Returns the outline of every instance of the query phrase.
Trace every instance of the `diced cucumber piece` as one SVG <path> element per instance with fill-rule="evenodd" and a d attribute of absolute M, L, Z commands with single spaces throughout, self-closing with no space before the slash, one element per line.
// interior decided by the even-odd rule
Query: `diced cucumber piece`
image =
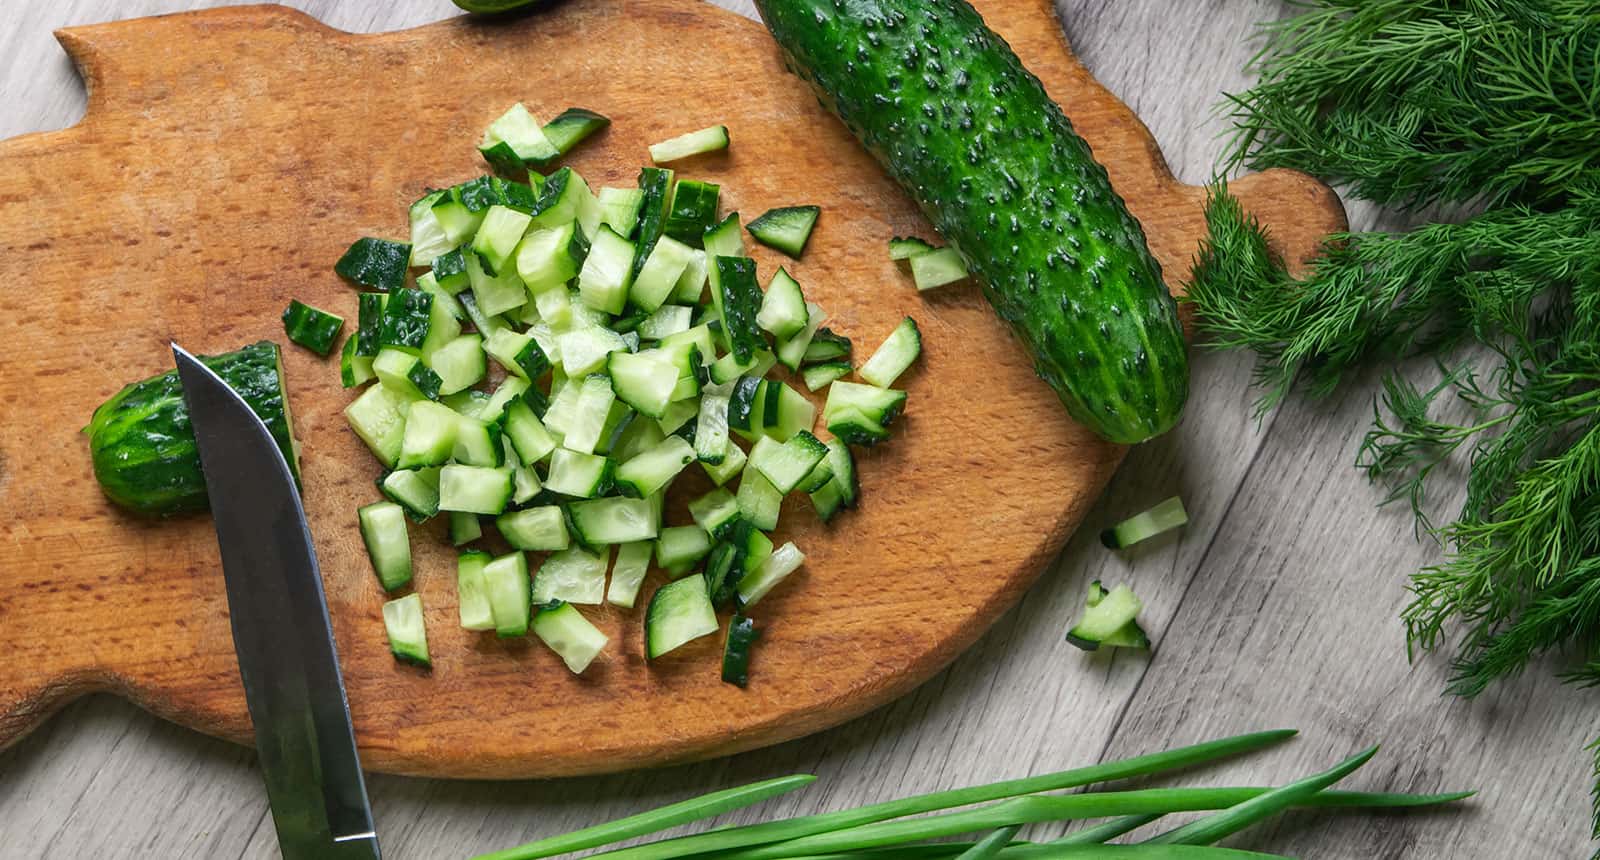
<path fill-rule="evenodd" d="M 654 501 L 646 498 L 609 497 L 572 503 L 567 506 L 567 512 L 577 538 L 586 545 L 597 546 L 652 540 L 659 534 L 660 524 Z"/>
<path fill-rule="evenodd" d="M 731 352 L 718 359 L 711 365 L 709 377 L 714 384 L 722 384 L 730 382 L 741 376 L 762 377 L 776 364 L 775 354 L 764 349 L 755 353 L 747 362 L 739 362 Z"/>
<path fill-rule="evenodd" d="M 607 226 L 601 225 L 579 275 L 579 291 L 586 306 L 612 314 L 620 314 L 625 307 L 634 278 L 633 273 L 635 246 Z"/>
<path fill-rule="evenodd" d="M 495 629 L 495 621 L 483 572 L 492 559 L 487 552 L 473 550 L 460 553 L 458 557 L 457 584 L 460 626 L 465 629 L 479 631 Z"/>
<path fill-rule="evenodd" d="M 654 312 L 674 293 L 680 279 L 690 262 L 693 249 L 673 237 L 664 235 L 658 238 L 632 283 L 629 296 L 632 303 L 647 312 Z"/>
<path fill-rule="evenodd" d="M 805 326 L 790 339 L 779 341 L 775 351 L 778 361 L 791 371 L 799 370 L 812 343 L 822 323 L 828 316 L 817 304 L 806 302 L 808 318 Z"/>
<path fill-rule="evenodd" d="M 486 315 L 480 310 L 475 294 L 469 290 L 457 295 L 458 300 L 462 306 L 468 320 L 477 330 L 481 334 L 486 336 L 496 331 L 507 327 L 508 323 L 503 317 Z"/>
<path fill-rule="evenodd" d="M 759 431 L 762 419 L 761 405 L 758 401 L 764 388 L 764 380 L 756 376 L 740 376 L 731 383 L 728 422 L 730 428 L 743 431 Z"/>
<path fill-rule="evenodd" d="M 809 365 L 823 362 L 849 359 L 852 353 L 852 343 L 849 338 L 840 335 L 825 327 L 817 330 L 802 357 L 802 363 Z"/>
<path fill-rule="evenodd" d="M 344 415 L 351 428 L 385 467 L 393 468 L 398 461 L 403 443 L 404 426 L 410 404 L 415 398 L 380 384 L 368 388 L 345 408 Z"/>
<path fill-rule="evenodd" d="M 433 203 L 433 214 L 451 244 L 459 246 L 468 241 L 475 232 L 489 206 L 499 201 L 501 196 L 494 178 L 484 176 L 461 184 L 450 189 Z"/>
<path fill-rule="evenodd" d="M 631 235 L 637 225 L 644 196 L 642 190 L 608 187 L 602 187 L 598 193 L 597 198 L 601 212 L 601 223 L 611 227 L 617 234 L 625 237 Z"/>
<path fill-rule="evenodd" d="M 560 154 L 566 154 L 584 140 L 609 126 L 610 118 L 585 108 L 572 107 L 567 109 L 547 123 L 542 129 L 545 136 Z"/>
<path fill-rule="evenodd" d="M 873 424 L 886 429 L 903 409 L 907 397 L 906 392 L 867 385 L 839 381 L 830 385 L 828 398 L 824 408 L 824 421 L 831 429 L 843 410 L 854 410 Z"/>
<path fill-rule="evenodd" d="M 409 583 L 412 578 L 412 563 L 405 510 L 395 502 L 383 501 L 358 508 L 358 520 L 362 537 L 377 577 L 385 590 L 392 591 Z"/>
<path fill-rule="evenodd" d="M 729 532 L 740 516 L 740 509 L 736 497 L 731 493 L 720 487 L 690 502 L 688 508 L 694 522 L 716 539 L 721 539 Z"/>
<path fill-rule="evenodd" d="M 565 549 L 570 545 L 570 536 L 567 530 L 566 518 L 560 506 L 549 505 L 529 508 L 500 515 L 496 520 L 496 527 L 508 544 L 515 549 L 533 551 L 557 551 Z"/>
<path fill-rule="evenodd" d="M 632 609 L 647 572 L 656 541 L 640 541 L 623 544 L 618 547 L 616 557 L 613 563 L 606 599 L 609 604 Z"/>
<path fill-rule="evenodd" d="M 1119 585 L 1107 591 L 1096 581 L 1091 583 L 1090 596 L 1083 614 L 1078 621 L 1068 632 L 1066 638 L 1069 643 L 1085 650 L 1095 650 L 1130 624 L 1136 624 L 1136 617 L 1142 609 L 1142 603 L 1127 585 Z M 1136 641 L 1143 636 L 1141 628 L 1138 635 L 1129 634 L 1119 637 L 1119 641 Z"/>
<path fill-rule="evenodd" d="M 564 288 L 548 288 L 534 294 L 534 306 L 541 319 L 558 329 L 572 328 L 573 312 L 571 294 Z M 557 357 L 552 354 L 552 360 Z"/>
<path fill-rule="evenodd" d="M 423 666 L 431 666 L 425 629 L 423 608 L 420 594 L 413 593 L 403 597 L 385 602 L 382 608 L 382 614 L 392 654 L 399 660 Z"/>
<path fill-rule="evenodd" d="M 603 370 L 610 353 L 627 351 L 627 345 L 620 335 L 606 328 L 598 326 L 588 326 L 569 331 L 557 336 L 557 349 L 561 359 L 563 371 L 570 377 L 577 378 Z"/>
<path fill-rule="evenodd" d="M 711 535 L 698 525 L 663 527 L 654 545 L 656 563 L 672 575 L 680 576 L 690 570 L 709 553 L 712 547 Z"/>
<path fill-rule="evenodd" d="M 722 462 L 729 446 L 729 414 L 730 395 L 708 391 L 701 396 L 697 413 L 694 448 L 696 458 L 702 462 L 714 465 Z"/>
<path fill-rule="evenodd" d="M 585 180 L 569 167 L 561 167 L 547 178 L 534 207 L 533 226 L 539 229 L 548 229 L 578 220 L 585 206 L 594 199 Z"/>
<path fill-rule="evenodd" d="M 496 633 L 502 637 L 525 636 L 530 622 L 532 605 L 529 566 L 525 555 L 518 550 L 509 554 L 495 558 L 485 565 L 482 574 Z"/>
<path fill-rule="evenodd" d="M 698 407 L 692 400 L 676 400 L 668 405 L 658 423 L 663 432 L 669 435 L 678 435 L 688 440 L 693 439 L 694 429 L 690 422 L 696 418 Z"/>
<path fill-rule="evenodd" d="M 921 354 L 921 339 L 920 332 L 914 319 L 908 316 L 903 319 L 884 342 L 859 369 L 858 373 L 861 378 L 872 385 L 888 389 L 895 381 Z"/>
<path fill-rule="evenodd" d="M 536 473 L 532 468 L 518 464 L 514 450 L 509 450 L 510 442 L 502 438 L 508 448 L 507 455 L 507 467 L 511 470 L 513 477 L 513 487 L 512 504 L 521 505 L 528 503 L 542 491 L 542 485 Z"/>
<path fill-rule="evenodd" d="M 682 304 L 699 304 L 707 281 L 708 257 L 704 251 L 693 248 L 688 262 L 669 300 Z"/>
<path fill-rule="evenodd" d="M 764 475 L 752 468 L 747 468 L 741 473 L 736 502 L 739 516 L 762 531 L 771 531 L 777 528 L 783 495 Z"/>
<path fill-rule="evenodd" d="M 339 352 L 339 381 L 347 388 L 353 388 L 365 384 L 379 376 L 373 372 L 373 360 L 368 356 L 355 354 L 356 335 L 344 338 L 344 347 Z"/>
<path fill-rule="evenodd" d="M 507 406 L 502 431 L 512 444 L 520 463 L 525 466 L 531 466 L 549 456 L 556 448 L 556 442 L 525 400 L 517 399 Z"/>
<path fill-rule="evenodd" d="M 808 431 L 801 430 L 785 442 L 779 442 L 773 438 L 764 436 L 757 441 L 750 455 L 749 466 L 762 474 L 780 494 L 787 494 L 798 487 L 826 457 L 828 450 L 824 444 Z"/>
<path fill-rule="evenodd" d="M 815 392 L 850 373 L 852 369 L 847 362 L 830 362 L 804 368 L 802 374 L 805 385 L 809 391 Z"/>
<path fill-rule="evenodd" d="M 814 493 L 830 483 L 834 475 L 833 466 L 829 458 L 825 456 L 799 484 L 796 489 L 807 494 Z"/>
<path fill-rule="evenodd" d="M 679 180 L 674 189 L 670 209 L 665 219 L 663 229 L 664 234 L 690 245 L 697 245 L 702 241 L 705 230 L 716 222 L 721 187 L 713 183 L 690 180 Z"/>
<path fill-rule="evenodd" d="M 680 436 L 668 436 L 656 446 L 624 462 L 616 471 L 615 482 L 619 490 L 631 496 L 647 498 L 663 489 L 690 463 L 696 459 L 693 447 Z"/>
<path fill-rule="evenodd" d="M 793 257 L 800 257 L 819 216 L 820 208 L 813 205 L 776 208 L 768 211 L 750 223 L 746 229 L 761 243 L 786 253 Z"/>
<path fill-rule="evenodd" d="M 1172 496 L 1146 511 L 1129 518 L 1102 532 L 1101 541 L 1109 549 L 1122 549 L 1162 533 L 1185 525 L 1189 519 L 1180 497 Z"/>
<path fill-rule="evenodd" d="M 482 537 L 482 530 L 480 520 L 476 514 L 464 512 L 448 512 L 449 522 L 449 535 L 452 546 L 460 546 L 478 540 Z"/>
<path fill-rule="evenodd" d="M 965 280 L 969 275 L 964 262 L 958 252 L 953 248 L 947 247 L 909 257 L 909 261 L 915 285 L 920 292 Z"/>
<path fill-rule="evenodd" d="M 837 409 L 827 421 L 828 431 L 849 444 L 871 447 L 890 438 L 889 430 L 856 407 L 842 407 Z"/>
<path fill-rule="evenodd" d="M 804 556 L 792 542 L 787 542 L 772 551 L 757 569 L 744 575 L 737 587 L 739 598 L 744 607 L 748 607 L 756 603 L 777 585 L 801 566 L 804 561 Z"/>
<path fill-rule="evenodd" d="M 722 486 L 729 480 L 740 473 L 747 463 L 747 456 L 740 446 L 730 439 L 727 443 L 722 462 L 717 464 L 702 462 L 702 467 L 717 486 Z"/>
<path fill-rule="evenodd" d="M 420 354 L 420 348 L 429 331 L 433 299 L 431 295 L 419 289 L 396 289 L 389 296 L 384 308 L 379 335 L 379 349 L 391 347 L 415 354 Z"/>
<path fill-rule="evenodd" d="M 430 271 L 419 275 L 416 280 L 417 288 L 432 295 L 437 320 L 437 312 L 442 311 L 458 323 L 466 319 L 465 311 L 453 293 L 440 286 L 434 273 Z M 453 337 L 460 334 L 459 325 L 456 330 L 447 337 Z M 464 261 L 462 273 L 465 278 Z"/>
<path fill-rule="evenodd" d="M 358 299 L 358 318 L 357 329 L 354 339 L 356 343 L 355 354 L 371 358 L 379 352 L 384 312 L 388 298 L 388 293 L 362 293 Z"/>
<path fill-rule="evenodd" d="M 440 476 L 440 506 L 441 510 L 497 515 L 504 511 L 513 494 L 513 475 L 508 469 L 461 465 L 453 463 L 443 467 Z"/>
<path fill-rule="evenodd" d="M 896 261 L 904 260 L 936 250 L 935 246 L 925 240 L 915 237 L 893 237 L 889 243 L 889 259 Z"/>
<path fill-rule="evenodd" d="M 649 151 L 652 161 L 657 164 L 666 163 L 705 153 L 726 149 L 730 143 L 727 126 L 718 125 L 691 132 L 651 145 Z"/>
<path fill-rule="evenodd" d="M 647 659 L 655 660 L 693 640 L 716 632 L 719 626 L 715 612 L 707 592 L 705 577 L 697 574 L 668 583 L 655 591 L 646 613 L 645 624 L 645 647 Z"/>
<path fill-rule="evenodd" d="M 486 270 L 480 257 L 475 253 L 466 255 L 466 263 L 472 298 L 478 313 L 485 317 L 493 317 L 521 307 L 527 303 L 529 295 L 514 267 L 507 266 L 493 274 Z M 464 305 L 470 316 L 474 305 Z M 488 335 L 484 325 L 479 325 L 480 332 Z M 473 317 L 475 325 L 479 317 Z"/>
<path fill-rule="evenodd" d="M 763 404 L 767 415 L 774 417 L 763 426 L 763 433 L 786 443 L 797 434 L 808 430 L 815 424 L 815 408 L 811 401 L 797 391 L 781 383 L 769 381 L 766 394 L 766 400 Z"/>
<path fill-rule="evenodd" d="M 491 334 L 483 346 L 484 352 L 512 374 L 531 381 L 539 378 L 550 366 L 548 359 L 530 333 L 524 332 L 520 333 L 506 327 Z"/>
<path fill-rule="evenodd" d="M 553 602 L 539 608 L 532 621 L 533 633 L 562 659 L 569 670 L 580 675 L 604 648 L 609 639 L 572 605 L 565 602 Z"/>
<path fill-rule="evenodd" d="M 571 222 L 546 229 L 534 230 L 523 236 L 516 252 L 516 272 L 529 290 L 537 294 L 551 289 L 564 288 L 566 283 L 578 274 L 579 261 L 575 244 L 576 223 Z"/>
<path fill-rule="evenodd" d="M 592 454 L 602 437 L 608 417 L 616 398 L 610 380 L 604 375 L 597 374 L 585 378 L 581 383 L 568 383 L 578 385 L 578 394 L 570 414 L 565 416 L 562 427 L 563 437 L 562 446 L 578 453 Z"/>
<path fill-rule="evenodd" d="M 422 522 L 437 514 L 439 501 L 438 492 L 439 468 L 423 468 L 419 469 L 402 469 L 389 472 L 378 481 L 378 487 L 385 497 L 403 507 L 414 521 Z"/>
<path fill-rule="evenodd" d="M 617 398 L 642 414 L 659 419 L 672 399 L 680 374 L 679 368 L 673 364 L 658 351 L 640 353 L 614 352 L 608 355 L 607 369 L 611 386 Z"/>
<path fill-rule="evenodd" d="M 409 399 L 417 399 L 436 395 L 443 381 L 420 361 L 417 355 L 391 347 L 384 347 L 373 360 L 373 371 L 381 385 Z"/>
<path fill-rule="evenodd" d="M 706 255 L 706 265 L 708 282 L 717 319 L 720 319 L 722 313 L 719 277 L 714 261 L 717 256 L 738 257 L 747 256 L 741 232 L 738 212 L 732 212 L 715 225 L 706 231 L 702 239 L 702 246 Z"/>
<path fill-rule="evenodd" d="M 802 331 L 808 323 L 808 310 L 799 283 L 780 266 L 769 283 L 761 304 L 756 320 L 760 327 L 781 340 L 790 338 Z"/>
<path fill-rule="evenodd" d="M 460 248 L 454 248 L 434 257 L 429 274 L 434 278 L 432 282 L 439 291 L 454 297 L 470 286 L 470 279 L 467 272 L 464 251 Z M 420 276 L 418 288 L 422 287 Z"/>
<path fill-rule="evenodd" d="M 750 654 L 755 641 L 759 638 L 759 631 L 755 628 L 753 619 L 739 612 L 731 619 L 725 640 L 721 671 L 721 677 L 723 681 L 742 688 L 747 685 Z"/>
<path fill-rule="evenodd" d="M 501 467 L 504 463 L 500 424 L 460 415 L 457 420 L 456 442 L 450 457 L 458 464 L 489 468 Z"/>
<path fill-rule="evenodd" d="M 558 448 L 553 452 L 545 488 L 553 492 L 575 498 L 594 498 L 605 493 L 612 483 L 613 461 L 604 456 L 576 452 L 565 448 Z"/>
<path fill-rule="evenodd" d="M 760 350 L 765 350 L 768 346 L 756 320 L 762 307 L 763 295 L 756 281 L 754 261 L 747 257 L 732 257 L 718 256 L 713 258 L 711 264 L 716 273 L 717 293 L 720 297 L 718 309 L 723 328 L 723 336 L 729 344 L 731 354 L 740 362 L 748 361 Z"/>
<path fill-rule="evenodd" d="M 438 256 L 449 252 L 455 245 L 446 234 L 432 211 L 435 203 L 446 195 L 446 191 L 433 191 L 412 203 L 409 208 L 410 238 L 410 249 L 409 265 L 413 267 L 430 266 Z"/>
<path fill-rule="evenodd" d="M 617 460 L 612 454 L 612 449 L 636 420 L 645 421 L 634 410 L 619 400 L 614 400 L 605 418 L 594 453 L 602 454 Z"/>
<path fill-rule="evenodd" d="M 609 547 L 602 547 L 597 555 L 577 546 L 571 546 L 546 558 L 532 581 L 532 598 L 536 603 L 545 604 L 555 600 L 585 604 L 599 604 L 603 602 L 607 567 L 609 560 Z"/>
<path fill-rule="evenodd" d="M 665 350 L 686 349 L 692 345 L 699 354 L 703 364 L 710 365 L 715 355 L 715 342 L 710 326 L 702 322 L 684 331 L 669 335 L 660 341 L 659 348 Z"/>
<path fill-rule="evenodd" d="M 303 303 L 295 298 L 282 313 L 282 321 L 289 340 L 325 357 L 330 353 L 344 323 L 341 317 Z"/>
<path fill-rule="evenodd" d="M 648 420 L 635 420 L 629 422 L 612 445 L 609 457 L 618 462 L 626 462 L 661 443 L 667 435 L 661 431 L 657 422 Z"/>
<path fill-rule="evenodd" d="M 562 153 L 547 137 L 542 127 L 525 106 L 518 102 L 488 126 L 479 148 L 485 159 L 498 170 L 509 174 L 523 171 L 526 167 L 547 164 Z"/>
<path fill-rule="evenodd" d="M 391 292 L 404 287 L 411 251 L 411 245 L 370 237 L 364 237 L 355 241 L 335 264 L 335 273 L 358 285 L 384 292 Z"/>
<path fill-rule="evenodd" d="M 460 416 L 448 407 L 430 400 L 419 400 L 410 404 L 403 434 L 402 445 L 397 467 L 402 470 L 443 464 L 450 459 L 455 446 Z"/>
<path fill-rule="evenodd" d="M 484 411 L 492 397 L 491 393 L 473 389 L 469 389 L 452 395 L 441 397 L 441 402 L 448 406 L 463 416 L 477 420 L 482 418 Z"/>
<path fill-rule="evenodd" d="M 657 340 L 690 330 L 693 313 L 693 308 L 681 305 L 663 305 L 641 323 L 636 330 L 644 340 Z"/>
<path fill-rule="evenodd" d="M 474 236 L 472 250 L 477 254 L 486 274 L 493 275 L 507 270 L 520 243 L 532 220 L 532 216 L 502 205 L 495 205 L 490 207 Z"/>
<path fill-rule="evenodd" d="M 440 377 L 439 391 L 441 396 L 453 394 L 467 389 L 483 380 L 487 373 L 487 362 L 483 347 L 484 341 L 480 334 L 464 334 L 455 338 L 434 352 L 427 361 L 428 366 Z"/>
<path fill-rule="evenodd" d="M 431 367 L 431 357 L 463 332 L 460 323 L 439 299 L 440 294 L 420 290 L 430 297 L 429 325 L 427 333 L 419 349 L 419 353 L 424 363 Z M 452 296 L 442 296 L 446 301 L 457 304 Z M 425 274 L 424 278 L 431 277 Z"/>

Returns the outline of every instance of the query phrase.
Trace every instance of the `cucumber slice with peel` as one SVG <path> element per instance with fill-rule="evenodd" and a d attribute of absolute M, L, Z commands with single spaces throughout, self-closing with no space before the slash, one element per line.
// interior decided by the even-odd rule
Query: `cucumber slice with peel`
<path fill-rule="evenodd" d="M 697 574 L 665 584 L 655 592 L 646 611 L 645 624 L 645 653 L 648 660 L 654 660 L 696 639 L 715 633 L 720 627 L 708 593 L 705 576 Z"/>
<path fill-rule="evenodd" d="M 793 257 L 800 257 L 818 219 L 820 208 L 813 205 L 773 208 L 753 221 L 746 227 L 752 236 L 763 244 L 784 252 Z"/>
<path fill-rule="evenodd" d="M 392 653 L 397 659 L 426 667 L 431 665 L 426 634 L 423 609 L 420 594 L 414 593 L 389 601 L 382 606 L 382 614 Z"/>
<path fill-rule="evenodd" d="M 719 125 L 687 133 L 649 146 L 649 153 L 653 162 L 659 164 L 675 161 L 697 155 L 726 149 L 731 144 L 727 126 Z"/>

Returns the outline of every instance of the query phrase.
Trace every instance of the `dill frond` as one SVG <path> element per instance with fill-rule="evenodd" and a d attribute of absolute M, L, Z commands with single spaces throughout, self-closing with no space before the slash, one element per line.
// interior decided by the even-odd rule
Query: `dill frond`
<path fill-rule="evenodd" d="M 1591 0 L 1307 0 L 1300 15 L 1263 27 L 1264 45 L 1251 64 L 1260 81 L 1245 92 L 1228 96 L 1233 130 L 1227 166 L 1293 167 L 1348 186 L 1358 197 L 1410 209 L 1439 201 L 1544 204 L 1562 200 L 1574 179 L 1600 164 L 1600 19 Z"/>

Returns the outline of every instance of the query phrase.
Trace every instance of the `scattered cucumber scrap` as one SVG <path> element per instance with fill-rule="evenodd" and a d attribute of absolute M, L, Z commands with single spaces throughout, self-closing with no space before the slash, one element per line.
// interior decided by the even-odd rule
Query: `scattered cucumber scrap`
<path fill-rule="evenodd" d="M 1150 509 L 1135 515 L 1102 532 L 1100 538 L 1103 544 L 1110 549 L 1123 549 L 1168 531 L 1181 527 L 1188 522 L 1187 512 L 1180 497 L 1174 496 L 1159 503 Z"/>
<path fill-rule="evenodd" d="M 1118 585 L 1109 591 L 1097 580 L 1091 582 L 1086 599 L 1084 613 L 1078 621 L 1067 633 L 1067 642 L 1085 650 L 1096 650 L 1102 646 L 1148 649 L 1151 641 L 1135 618 L 1144 606 L 1127 585 Z"/>
<path fill-rule="evenodd" d="M 919 291 L 926 291 L 966 280 L 970 276 L 965 264 L 955 249 L 947 247 L 937 247 L 922 239 L 915 237 L 894 237 L 889 244 L 890 260 L 906 262 L 912 274 L 914 284 Z"/>
<path fill-rule="evenodd" d="M 282 315 L 286 335 L 290 341 L 309 349 L 321 356 L 328 356 L 345 323 L 342 318 L 293 299 Z"/>
<path fill-rule="evenodd" d="M 376 485 L 384 500 L 360 508 L 357 520 L 379 582 L 390 593 L 413 583 L 410 525 L 446 515 L 450 542 L 460 548 L 455 578 L 461 627 L 507 637 L 536 636 L 579 674 L 608 648 L 607 637 L 578 607 L 605 604 L 644 611 L 644 655 L 652 661 L 725 628 L 717 613 L 733 610 L 724 642 L 722 678 L 743 687 L 759 631 L 748 611 L 805 562 L 799 547 L 772 541 L 785 496 L 804 492 L 824 522 L 856 504 L 859 492 L 851 446 L 883 443 L 908 396 L 893 387 L 922 352 L 916 321 L 905 317 L 849 380 L 853 342 L 823 326 L 828 315 L 783 268 L 762 284 L 742 241 L 739 215 L 719 213 L 721 188 L 655 166 L 641 169 L 637 188 L 591 188 L 581 175 L 556 163 L 573 145 L 609 124 L 599 114 L 574 108 L 543 125 L 520 103 L 491 124 L 478 148 L 494 174 L 428 193 L 410 207 L 410 242 L 361 238 L 335 268 L 358 288 L 357 323 L 341 352 L 340 375 L 346 388 L 362 389 L 344 411 L 350 426 L 387 470 Z M 421 598 L 414 592 L 385 604 L 385 624 L 396 657 L 428 666 Z M 798 257 L 820 211 L 804 206 L 773 210 L 747 227 L 756 239 Z M 719 126 L 651 146 L 652 160 L 660 164 L 728 146 L 727 129 Z M 666 493 L 696 464 L 706 478 L 688 501 L 689 522 L 667 523 Z M 827 396 L 821 413 L 782 373 Z M 285 316 L 325 327 L 314 309 L 296 303 Z M 510 551 L 498 554 L 481 549 L 488 523 Z M 651 566 L 664 570 L 667 582 L 650 589 Z"/>

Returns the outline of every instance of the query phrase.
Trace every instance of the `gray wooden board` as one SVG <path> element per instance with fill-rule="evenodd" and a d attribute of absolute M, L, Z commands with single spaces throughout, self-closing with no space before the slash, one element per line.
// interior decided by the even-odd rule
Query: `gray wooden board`
<path fill-rule="evenodd" d="M 1440 697 L 1445 668 L 1437 658 L 1408 665 L 1396 613 L 1405 601 L 1405 574 L 1438 553 L 1414 540 L 1407 513 L 1373 508 L 1376 493 L 1349 465 L 1370 410 L 1370 384 L 1323 405 L 1294 402 L 1257 427 L 1248 410 L 1249 363 L 1244 357 L 1200 352 L 1189 414 L 1179 431 L 1136 450 L 1054 569 L 970 652 L 908 698 L 838 729 L 764 751 L 660 771 L 554 782 L 472 783 L 373 776 L 370 785 L 386 852 L 393 859 L 461 857 L 617 817 L 718 787 L 801 770 L 821 777 L 808 791 L 725 817 L 724 823 L 817 811 L 1070 766 L 1246 730 L 1295 726 L 1303 737 L 1275 751 L 1184 777 L 1194 784 L 1276 784 L 1317 769 L 1373 742 L 1385 744 L 1377 759 L 1348 782 L 1352 787 L 1427 791 L 1471 787 L 1483 792 L 1468 810 L 1417 815 L 1298 814 L 1235 838 L 1230 844 L 1314 858 L 1569 857 L 1587 852 L 1587 765 L 1580 745 L 1597 731 L 1585 693 L 1560 687 L 1542 670 L 1470 703 Z M 98 697 L 72 705 L 0 758 L 0 858 L 270 858 L 277 854 L 252 753 L 161 722 L 117 699 Z M 1287 13 L 1276 0 L 1176 3 L 1166 0 L 1063 0 L 1069 38 L 1089 69 L 1144 117 L 1180 179 L 1204 182 L 1219 151 L 1216 94 L 1242 83 L 1249 24 Z M 53 28 L 214 5 L 204 0 L 3 0 L 9 26 L 0 36 L 0 136 L 69 126 L 84 110 L 83 88 L 49 33 Z M 1061 633 L 1090 578 L 1131 583 L 1144 598 L 1157 653 L 1086 656 L 1063 643 Z M 1098 528 L 1176 491 L 1182 493 L 1195 520 L 1181 534 L 1123 555 L 1108 554 L 1093 537 Z M 453 14 L 445 0 L 397 0 L 383 4 L 305 0 L 298 5 L 331 25 L 356 32 L 404 28 Z M 1351 206 L 1356 228 L 1385 223 L 1368 207 Z M 719 0 L 750 15 L 746 0 Z"/>

